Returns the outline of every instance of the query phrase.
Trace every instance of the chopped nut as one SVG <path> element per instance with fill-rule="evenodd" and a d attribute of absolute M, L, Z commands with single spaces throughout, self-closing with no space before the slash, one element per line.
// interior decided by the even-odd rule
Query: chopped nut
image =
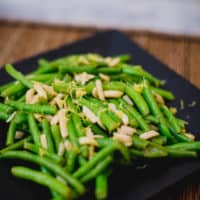
<path fill-rule="evenodd" d="M 87 118 L 93 123 L 99 122 L 98 121 L 99 119 L 98 118 L 90 109 L 85 106 L 83 106 L 82 109 L 82 111 Z"/>
<path fill-rule="evenodd" d="M 174 107 L 170 107 L 169 110 L 174 114 L 176 114 L 177 113 L 177 109 Z"/>
<path fill-rule="evenodd" d="M 25 133 L 21 131 L 16 131 L 15 135 L 15 139 L 21 139 L 24 135 Z"/>
<path fill-rule="evenodd" d="M 129 96 L 125 95 L 122 97 L 129 105 L 133 105 L 133 101 L 131 100 Z"/>
<path fill-rule="evenodd" d="M 183 134 L 192 140 L 195 140 L 195 136 L 193 134 L 189 133 L 185 133 Z"/>
<path fill-rule="evenodd" d="M 47 93 L 48 94 L 53 97 L 57 95 L 58 94 L 54 91 L 53 87 L 45 84 L 42 84 L 42 86 Z"/>
<path fill-rule="evenodd" d="M 136 92 L 141 93 L 143 90 L 143 84 L 136 84 L 136 82 L 133 86 L 133 88 Z"/>
<path fill-rule="evenodd" d="M 125 125 L 122 125 L 121 127 L 117 129 L 117 133 L 123 134 L 131 136 L 136 132 L 136 129 Z"/>
<path fill-rule="evenodd" d="M 78 98 L 83 96 L 87 94 L 87 92 L 83 89 L 76 89 L 75 94 L 76 92 L 76 97 L 78 97 Z"/>
<path fill-rule="evenodd" d="M 12 122 L 12 120 L 15 116 L 16 115 L 16 111 L 14 111 L 8 118 L 6 121 L 6 123 L 9 123 L 11 120 Z"/>
<path fill-rule="evenodd" d="M 27 104 L 31 104 L 33 99 L 33 97 L 35 93 L 35 89 L 33 88 L 29 89 L 26 93 L 25 98 L 25 100 Z"/>
<path fill-rule="evenodd" d="M 131 146 L 132 144 L 132 140 L 131 136 L 119 133 L 114 133 L 113 135 L 113 139 L 118 141 L 122 143 L 126 146 Z"/>
<path fill-rule="evenodd" d="M 73 146 L 71 142 L 67 140 L 64 142 L 65 149 L 68 150 L 72 150 Z"/>
<path fill-rule="evenodd" d="M 59 112 L 59 125 L 61 133 L 62 138 L 66 138 L 68 136 L 67 127 L 67 120 L 66 116 L 67 110 L 65 109 L 61 109 Z"/>
<path fill-rule="evenodd" d="M 101 100 L 105 100 L 104 95 L 104 93 L 101 80 L 96 80 L 96 87 L 98 98 Z"/>
<path fill-rule="evenodd" d="M 165 103 L 163 97 L 158 94 L 155 93 L 154 96 L 155 94 L 156 101 L 160 104 L 164 105 Z"/>
<path fill-rule="evenodd" d="M 75 78 L 76 81 L 81 83 L 83 85 L 87 82 L 95 77 L 93 74 L 89 74 L 85 72 L 78 74 L 76 74 L 74 78 Z"/>
<path fill-rule="evenodd" d="M 41 146 L 45 149 L 49 148 L 48 147 L 46 136 L 45 134 L 41 134 L 40 138 L 41 142 Z"/>
<path fill-rule="evenodd" d="M 36 82 L 35 81 L 33 86 L 39 97 L 43 99 L 47 99 L 47 94 L 45 90 L 43 88 L 41 83 Z"/>
<path fill-rule="evenodd" d="M 58 154 L 59 156 L 63 156 L 65 151 L 65 147 L 63 143 L 61 141 L 58 148 Z"/>
<path fill-rule="evenodd" d="M 123 94 L 123 92 L 115 90 L 105 90 L 104 92 L 104 96 L 107 98 L 118 98 L 122 96 Z"/>
<path fill-rule="evenodd" d="M 100 73 L 99 76 L 101 79 L 107 82 L 111 81 L 110 80 L 110 77 L 107 75 Z"/>
<path fill-rule="evenodd" d="M 115 105 L 116 104 L 110 103 L 108 105 L 109 109 L 113 112 L 122 120 L 123 124 L 127 125 L 129 122 L 128 116 L 124 113 L 122 111 L 118 110 L 117 109 Z"/>
<path fill-rule="evenodd" d="M 160 134 L 156 131 L 152 130 L 141 134 L 140 137 L 142 139 L 146 140 L 150 139 L 159 135 Z"/>
<path fill-rule="evenodd" d="M 86 137 L 88 136 L 84 137 L 80 137 L 79 139 L 79 143 L 83 145 L 89 145 L 98 146 L 98 144 L 94 138 L 90 137 Z"/>

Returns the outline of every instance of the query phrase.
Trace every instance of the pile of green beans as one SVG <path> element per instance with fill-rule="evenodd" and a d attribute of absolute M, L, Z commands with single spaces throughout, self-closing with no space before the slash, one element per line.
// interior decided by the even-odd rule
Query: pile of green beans
<path fill-rule="evenodd" d="M 76 199 L 86 194 L 88 183 L 93 183 L 95 187 L 94 196 L 99 200 L 107 199 L 109 192 L 108 179 L 114 163 L 125 164 L 135 163 L 140 159 L 146 160 L 164 157 L 178 158 L 187 157 L 197 157 L 200 147 L 200 142 L 195 140 L 194 135 L 186 132 L 186 122 L 178 118 L 173 110 L 167 106 L 167 102 L 176 99 L 172 93 L 162 88 L 163 82 L 145 70 L 141 66 L 128 64 L 131 58 L 128 54 L 111 57 L 102 57 L 101 55 L 88 53 L 67 56 L 51 61 L 44 59 L 39 60 L 36 70 L 25 76 L 8 63 L 5 67 L 6 71 L 14 80 L 13 82 L 0 86 L 0 96 L 4 98 L 4 102 L 0 103 L 0 119 L 9 124 L 5 145 L 0 151 L 0 159 L 20 159 L 38 165 L 38 169 L 32 169 L 25 166 L 13 166 L 11 172 L 14 176 L 32 181 L 49 188 L 53 200 Z"/>

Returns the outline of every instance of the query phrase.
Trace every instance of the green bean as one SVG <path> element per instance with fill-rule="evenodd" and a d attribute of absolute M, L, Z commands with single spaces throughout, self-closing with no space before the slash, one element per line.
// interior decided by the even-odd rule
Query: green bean
<path fill-rule="evenodd" d="M 118 58 L 119 58 L 120 62 L 123 63 L 131 60 L 131 55 L 127 54 L 123 54 L 115 57 Z"/>
<path fill-rule="evenodd" d="M 26 88 L 24 85 L 19 82 L 15 82 L 14 84 L 9 87 L 8 87 L 4 90 L 1 92 L 1 96 L 5 97 L 15 95 L 20 92 L 25 92 Z"/>
<path fill-rule="evenodd" d="M 149 143 L 150 142 L 142 139 L 141 139 L 136 135 L 135 134 L 132 138 L 133 146 L 139 149 L 145 149 Z"/>
<path fill-rule="evenodd" d="M 95 196 L 97 200 L 103 200 L 107 198 L 108 194 L 108 178 L 106 174 L 105 173 L 101 173 L 103 174 L 98 175 L 95 180 Z"/>
<path fill-rule="evenodd" d="M 16 125 L 15 120 L 12 120 L 9 126 L 8 133 L 7 131 L 6 144 L 7 146 L 13 144 L 15 139 L 16 127 Z"/>
<path fill-rule="evenodd" d="M 120 67 L 115 67 L 111 68 L 107 67 L 100 67 L 102 68 L 98 68 L 96 72 L 98 73 L 111 74 L 120 74 L 122 72 L 122 68 Z"/>
<path fill-rule="evenodd" d="M 172 126 L 175 132 L 180 133 L 181 129 L 178 124 L 175 117 L 174 116 L 167 107 L 168 106 L 162 105 L 161 108 L 164 114 L 168 120 L 170 125 Z"/>
<path fill-rule="evenodd" d="M 144 116 L 145 116 L 149 114 L 149 108 L 143 97 L 142 98 L 141 94 L 135 91 L 134 90 L 134 89 L 129 86 L 126 86 L 125 88 L 125 92 L 135 103 L 138 109 L 142 114 Z"/>
<path fill-rule="evenodd" d="M 0 150 L 0 154 L 2 154 L 11 150 L 15 150 L 19 149 L 23 147 L 24 143 L 29 142 L 30 142 L 32 138 L 33 137 L 29 136 L 25 138 L 16 142 L 13 144 L 9 145 L 6 147 Z"/>
<path fill-rule="evenodd" d="M 20 82 L 25 86 L 29 88 L 32 88 L 33 85 L 32 82 L 27 79 L 26 78 L 21 72 L 19 72 L 16 70 L 15 69 L 12 65 L 8 64 L 6 64 L 5 68 L 8 74 Z"/>
<path fill-rule="evenodd" d="M 181 133 L 176 132 L 173 127 L 172 127 L 170 123 L 168 123 L 168 126 L 171 132 L 174 136 L 179 142 L 191 142 L 192 140 L 192 139 Z"/>
<path fill-rule="evenodd" d="M 156 87 L 151 87 L 152 92 L 158 94 L 164 98 L 165 99 L 170 100 L 174 100 L 175 97 L 174 97 L 173 93 L 172 93 L 169 91 Z"/>
<path fill-rule="evenodd" d="M 54 153 L 55 152 L 54 145 L 52 139 L 50 125 L 47 119 L 43 119 L 42 122 L 43 133 L 45 134 L 47 142 L 47 147 L 49 148 L 47 148 L 50 153 Z"/>
<path fill-rule="evenodd" d="M 50 159 L 51 159 L 57 163 L 63 163 L 63 159 L 61 157 L 54 153 L 49 153 L 46 149 L 42 148 L 30 143 L 26 142 L 24 142 L 24 146 L 23 146 L 25 150 L 28 150 L 41 156 L 44 156 Z"/>
<path fill-rule="evenodd" d="M 10 115 L 6 113 L 0 111 L 0 119 L 6 121 L 9 119 Z"/>
<path fill-rule="evenodd" d="M 65 167 L 67 171 L 67 172 L 72 173 L 74 172 L 75 168 L 75 163 L 77 159 L 77 150 L 76 152 L 73 148 L 72 150 L 68 150 L 67 153 L 66 167 Z"/>
<path fill-rule="evenodd" d="M 2 103 L 0 103 L 0 112 L 3 112 L 9 114 L 13 112 L 13 108 L 9 106 Z"/>
<path fill-rule="evenodd" d="M 51 125 L 51 130 L 52 136 L 57 153 L 59 148 L 59 147 L 61 140 L 61 135 L 60 130 L 58 125 Z"/>
<path fill-rule="evenodd" d="M 167 126 L 166 120 L 164 118 L 161 111 L 160 110 L 159 106 L 158 106 L 154 97 L 152 94 L 152 93 L 147 84 L 146 85 L 143 90 L 143 94 L 145 99 L 149 105 L 150 109 L 154 116 L 156 116 L 159 120 L 160 124 L 159 125 L 160 132 L 165 136 L 171 141 L 173 140 L 173 138 Z"/>
<path fill-rule="evenodd" d="M 80 73 L 84 72 L 91 73 L 95 73 L 96 69 L 94 67 L 86 66 L 75 66 L 63 65 L 59 67 L 59 71 L 62 73 Z"/>
<path fill-rule="evenodd" d="M 70 115 L 68 118 L 67 126 L 68 130 L 68 135 L 69 139 L 74 146 L 78 147 L 79 145 L 77 138 L 76 131 L 74 127 L 74 124 L 72 120 L 72 116 Z"/>
<path fill-rule="evenodd" d="M 77 179 L 73 177 L 65 171 L 65 169 L 54 163 L 54 162 L 47 158 L 38 156 L 28 152 L 22 151 L 7 151 L 9 152 L 4 152 L 4 153 L 0 155 L 0 159 L 19 159 L 32 162 L 41 166 L 43 166 L 54 173 L 60 176 L 70 184 L 79 194 L 83 194 L 85 192 L 85 188 Z"/>
<path fill-rule="evenodd" d="M 10 82 L 6 84 L 0 86 L 0 93 L 2 93 L 2 91 L 3 91 L 12 85 L 13 85 L 13 82 Z"/>
<path fill-rule="evenodd" d="M 81 180 L 84 184 L 85 183 L 96 177 L 101 173 L 111 164 L 112 160 L 113 160 L 111 156 L 107 156 L 109 157 L 104 158 L 104 160 L 103 160 L 99 163 L 97 164 L 95 168 L 94 168 L 89 172 L 81 178 Z"/>
<path fill-rule="evenodd" d="M 63 183 L 59 181 L 55 178 L 47 174 L 25 167 L 19 166 L 15 167 L 12 167 L 11 171 L 14 176 L 25 179 L 30 180 L 44 186 L 46 186 L 50 189 L 57 192 L 59 194 L 66 198 L 71 198 L 72 192 L 70 188 Z"/>
<path fill-rule="evenodd" d="M 87 173 L 94 167 L 103 159 L 108 155 L 112 154 L 116 149 L 116 144 L 112 144 L 112 145 L 106 147 L 101 150 L 90 160 L 83 166 L 80 167 L 73 175 L 73 177 L 78 178 L 79 178 L 86 174 Z"/>
<path fill-rule="evenodd" d="M 165 145 L 167 142 L 167 137 L 163 136 L 157 136 L 159 137 L 152 138 L 151 142 L 152 141 L 154 143 L 161 145 Z"/>
<path fill-rule="evenodd" d="M 193 158 L 197 157 L 197 153 L 194 151 L 185 150 L 181 150 L 177 149 L 179 150 L 175 149 L 168 149 L 168 153 L 170 157 L 181 158 L 185 157 L 183 158 L 190 157 L 195 157 Z"/>
<path fill-rule="evenodd" d="M 105 110 L 105 111 L 100 112 L 99 114 L 99 118 L 103 125 L 107 128 L 110 133 L 114 130 L 119 127 L 121 123 L 119 122 L 121 121 L 116 121 L 110 116 L 109 112 Z"/>
<path fill-rule="evenodd" d="M 151 123 L 158 125 L 159 123 L 159 122 L 158 118 L 152 115 L 149 115 L 145 117 L 146 120 Z"/>
<path fill-rule="evenodd" d="M 199 151 L 200 149 L 200 143 L 199 141 L 195 141 L 193 142 L 189 142 L 191 143 L 185 142 L 179 143 L 168 146 L 166 147 L 169 147 L 171 149 L 177 149 L 186 150 L 190 150 Z"/>
<path fill-rule="evenodd" d="M 149 126 L 145 121 L 139 112 L 132 106 L 128 104 L 123 100 L 121 100 L 121 106 L 125 108 L 123 109 L 127 109 L 130 114 L 135 118 L 139 126 L 143 131 L 147 131 L 151 129 L 150 128 Z"/>
<path fill-rule="evenodd" d="M 168 156 L 168 151 L 163 148 L 160 148 L 156 146 L 157 147 L 149 145 L 144 151 L 144 157 L 149 158 L 157 158 L 164 157 Z"/>
<path fill-rule="evenodd" d="M 137 76 L 144 78 L 145 78 L 157 86 L 161 84 L 161 81 L 156 78 L 146 71 L 141 68 L 141 66 L 133 66 L 125 64 L 124 64 L 122 69 L 123 73 L 132 75 Z"/>
<path fill-rule="evenodd" d="M 40 135 L 40 131 L 37 125 L 37 123 L 32 113 L 29 113 L 28 116 L 28 123 L 31 135 L 32 135 L 33 140 L 36 145 L 41 146 Z"/>
<path fill-rule="evenodd" d="M 87 162 L 87 161 L 83 156 L 79 155 L 78 158 L 78 162 L 80 166 L 82 166 L 86 164 Z"/>
<path fill-rule="evenodd" d="M 16 109 L 19 110 L 25 111 L 26 112 L 30 112 L 42 114 L 47 114 L 52 115 L 50 114 L 55 114 L 57 110 L 55 106 L 46 105 L 34 104 L 28 104 L 21 102 L 14 101 L 10 100 L 7 100 L 5 103 L 10 106 L 11 106 Z"/>
<path fill-rule="evenodd" d="M 18 124 L 20 125 L 27 122 L 27 114 L 24 112 L 18 111 L 20 112 L 17 112 L 14 119 L 17 125 Z"/>

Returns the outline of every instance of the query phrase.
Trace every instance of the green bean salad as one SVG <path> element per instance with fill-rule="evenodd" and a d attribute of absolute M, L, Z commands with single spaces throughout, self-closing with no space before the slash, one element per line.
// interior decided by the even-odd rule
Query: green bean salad
<path fill-rule="evenodd" d="M 154 159 L 164 157 L 180 158 L 185 157 L 196 157 L 200 147 L 200 142 L 195 140 L 195 136 L 191 133 L 187 132 L 186 127 L 187 122 L 176 116 L 177 109 L 166 105 L 167 101 L 173 101 L 175 97 L 171 92 L 162 88 L 164 82 L 158 79 L 142 68 L 142 66 L 129 64 L 130 56 L 124 55 L 105 57 L 97 54 L 90 53 L 86 54 L 71 55 L 51 61 L 44 59 L 38 60 L 38 67 L 28 75 L 24 75 L 8 63 L 5 67 L 7 72 L 15 81 L 7 84 L 0 86 L 0 95 L 5 100 L 0 102 L 0 119 L 9 124 L 4 148 L 0 150 L 0 159 L 20 159 L 38 165 L 37 170 L 24 166 L 13 166 L 11 172 L 14 176 L 32 181 L 48 188 L 51 195 L 51 200 L 77 199 L 87 193 L 89 183 L 94 184 L 94 194 L 97 200 L 107 199 L 109 191 L 108 180 L 114 164 L 124 165 L 133 163 L 140 159 Z"/>

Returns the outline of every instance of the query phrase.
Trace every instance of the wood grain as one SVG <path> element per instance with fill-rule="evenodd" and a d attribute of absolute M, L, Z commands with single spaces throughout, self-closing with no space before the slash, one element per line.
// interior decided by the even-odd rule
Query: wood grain
<path fill-rule="evenodd" d="M 70 43 L 84 37 L 88 36 L 96 31 L 96 29 L 89 28 L 89 29 L 84 28 L 62 27 L 51 26 L 22 23 L 9 23 L 0 21 L 0 66 L 2 66 L 6 63 L 11 63 L 23 58 L 36 54 L 46 50 L 58 47 L 66 43 Z M 200 88 L 200 40 L 190 38 L 166 36 L 155 34 L 133 32 L 132 30 L 126 33 L 137 43 L 149 52 L 165 63 L 172 69 L 190 81 L 195 85 Z M 190 185 L 177 191 L 172 192 L 161 199 L 172 200 L 200 200 L 200 182 L 193 185 Z"/>

